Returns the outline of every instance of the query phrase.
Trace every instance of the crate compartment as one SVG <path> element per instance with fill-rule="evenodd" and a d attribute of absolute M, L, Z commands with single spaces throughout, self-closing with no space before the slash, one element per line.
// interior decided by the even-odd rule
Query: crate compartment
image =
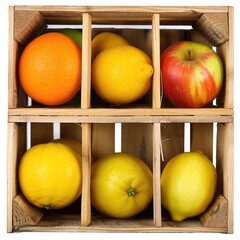
<path fill-rule="evenodd" d="M 102 25 L 93 23 L 92 28 L 92 39 L 99 34 L 105 32 L 109 32 L 114 33 L 126 39 L 129 43 L 131 45 L 143 51 L 152 59 L 152 31 L 151 20 L 148 25 L 109 25 Z M 91 89 L 91 108 L 148 108 L 152 108 L 152 86 L 151 89 L 142 97 L 138 100 L 128 104 L 122 105 L 116 105 L 104 101 L 97 95 L 93 89 Z M 92 59 L 93 62 L 93 56 Z"/>
<path fill-rule="evenodd" d="M 215 42 L 211 42 L 210 39 L 203 35 L 198 30 L 194 28 L 194 22 L 193 25 L 181 26 L 177 25 L 171 26 L 167 26 L 161 25 L 162 29 L 160 34 L 161 38 L 160 46 L 161 50 L 161 53 L 174 43 L 180 41 L 191 41 L 201 43 L 206 45 L 213 49 L 219 56 L 223 64 L 224 74 L 223 80 L 223 84 L 219 94 L 217 96 L 212 102 L 203 108 L 227 108 L 233 104 L 228 101 L 228 95 L 231 99 L 231 93 L 229 92 L 228 85 L 229 81 L 228 70 L 229 69 L 226 62 L 227 52 L 223 52 L 225 47 L 229 42 L 224 42 L 219 45 Z M 164 95 L 163 96 L 161 107 L 164 108 L 177 108 L 166 99 Z"/>
<path fill-rule="evenodd" d="M 37 102 L 33 101 L 27 95 L 23 89 L 19 81 L 18 72 L 18 65 L 20 57 L 25 47 L 35 38 L 47 32 L 57 30 L 60 28 L 72 28 L 70 27 L 81 29 L 82 25 L 82 20 L 81 13 L 78 18 L 71 22 L 72 26 L 66 18 L 59 18 L 57 22 L 51 21 L 51 18 L 44 15 L 47 15 L 37 10 L 19 11 L 9 8 L 10 28 L 10 32 L 9 39 L 11 47 L 9 54 L 11 61 L 9 81 L 9 108 L 36 107 L 40 107 L 42 108 L 46 106 Z M 79 91 L 71 101 L 56 107 L 81 107 L 81 91 Z M 55 28 L 54 30 L 52 27 L 53 23 Z M 74 13 L 72 13 L 72 17 L 74 17 Z"/>
<path fill-rule="evenodd" d="M 209 229 L 213 229 L 217 226 L 219 226 L 219 231 L 229 231 L 229 227 L 232 228 L 229 224 L 232 217 L 232 197 L 229 193 L 229 189 L 225 188 L 226 178 L 232 182 L 233 180 L 228 178 L 229 176 L 225 175 L 228 167 L 225 164 L 232 162 L 233 156 L 225 147 L 223 151 L 223 135 L 229 134 L 229 130 L 233 127 L 232 123 L 226 123 L 228 124 L 212 122 L 214 123 L 192 123 L 162 124 L 162 138 L 163 160 L 161 167 L 161 171 L 163 170 L 169 160 L 174 156 L 184 151 L 195 151 L 200 150 L 212 161 L 217 171 L 217 183 L 216 196 L 206 211 L 198 217 L 192 219 L 192 221 L 196 223 L 200 220 L 200 225 L 210 228 L 206 231 L 212 231 Z M 204 216 L 208 215 L 211 208 L 221 205 L 221 201 L 218 198 L 218 194 L 224 197 L 225 204 L 223 213 L 217 212 L 215 217 L 213 213 L 212 219 L 204 220 Z M 165 223 L 169 224 L 169 214 L 163 209 L 162 219 L 163 217 L 163 228 Z M 233 146 L 233 136 L 229 136 L 229 144 Z M 190 219 L 183 220 L 185 221 L 176 224 L 186 224 Z M 210 225 L 205 225 L 205 221 L 210 220 Z M 171 134 L 174 130 L 175 134 Z M 224 226 L 220 224 L 224 222 Z M 165 139 L 163 138 L 165 134 Z"/>
<path fill-rule="evenodd" d="M 63 138 L 69 138 L 81 141 L 82 135 L 81 124 L 68 124 L 38 123 L 9 123 L 9 140 L 10 141 L 8 152 L 10 161 L 7 163 L 10 170 L 8 177 L 9 186 L 8 193 L 9 198 L 8 211 L 13 213 L 8 220 L 10 227 L 17 231 L 22 227 L 36 224 L 47 216 L 51 216 L 55 214 L 59 214 L 63 218 L 69 214 L 78 216 L 79 224 L 81 221 L 81 196 L 72 204 L 63 209 L 55 210 L 50 210 L 50 211 L 38 208 L 28 202 L 22 194 L 19 187 L 18 180 L 18 167 L 21 159 L 26 150 L 35 145 L 42 143 L 50 142 L 54 139 Z"/>
<path fill-rule="evenodd" d="M 92 124 L 92 162 L 93 162 L 102 157 L 106 156 L 115 152 L 115 151 L 120 152 L 128 153 L 138 157 L 141 159 L 153 170 L 153 150 L 152 152 L 153 144 L 153 140 L 152 136 L 153 132 L 153 125 L 151 124 L 133 123 L 135 124 L 125 123 L 110 124 L 106 123 L 101 124 L 95 123 L 97 124 Z M 140 229 L 141 227 L 154 228 L 154 223 L 156 216 L 154 216 L 153 205 L 154 199 L 145 210 L 133 217 L 128 219 L 117 219 L 108 217 L 101 214 L 96 210 L 92 207 L 91 216 L 91 220 L 90 224 L 88 228 L 94 231 L 113 231 L 110 229 L 114 229 L 116 231 L 131 231 L 137 228 Z"/>

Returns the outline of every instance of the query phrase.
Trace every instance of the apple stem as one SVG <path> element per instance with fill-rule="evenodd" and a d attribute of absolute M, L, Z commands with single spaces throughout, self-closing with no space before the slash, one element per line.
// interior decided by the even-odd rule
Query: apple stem
<path fill-rule="evenodd" d="M 187 49 L 188 57 L 189 62 L 191 59 L 191 50 L 189 49 Z"/>

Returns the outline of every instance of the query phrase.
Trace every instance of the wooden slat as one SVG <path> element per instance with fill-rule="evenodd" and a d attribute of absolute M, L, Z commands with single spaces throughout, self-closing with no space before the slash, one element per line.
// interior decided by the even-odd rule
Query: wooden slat
<path fill-rule="evenodd" d="M 190 150 L 192 151 L 196 151 L 198 150 L 202 151 L 204 155 L 206 155 L 211 161 L 213 158 L 213 124 L 211 123 L 192 123 L 191 126 L 191 146 Z"/>
<path fill-rule="evenodd" d="M 229 40 L 223 44 L 217 47 L 217 52 L 223 62 L 223 63 L 225 67 L 224 69 L 225 73 L 225 80 L 223 84 L 223 88 L 221 94 L 222 99 L 221 99 L 224 104 L 225 109 L 226 108 L 233 108 L 234 102 L 234 97 L 233 99 L 234 93 L 234 25 L 233 23 L 234 19 L 233 12 L 233 8 L 229 7 L 229 12 L 228 16 L 229 24 Z"/>
<path fill-rule="evenodd" d="M 233 164 L 234 134 L 234 128 L 233 123 L 228 123 L 224 124 L 218 124 L 217 145 L 217 164 L 216 169 L 217 167 L 218 181 L 218 190 L 228 201 L 228 233 L 232 233 L 233 231 L 233 194 L 234 190 L 233 177 L 234 168 Z"/>
<path fill-rule="evenodd" d="M 60 126 L 60 137 L 62 138 L 73 139 L 81 142 L 82 140 L 82 127 L 80 123 L 61 123 Z"/>
<path fill-rule="evenodd" d="M 160 43 L 160 47 L 161 53 L 167 48 L 174 43 L 178 41 L 183 41 L 185 39 L 185 35 L 186 35 L 185 31 L 180 29 L 161 29 L 160 32 L 161 39 Z M 160 17 L 162 20 L 162 15 Z M 162 26 L 162 21 L 161 24 Z"/>
<path fill-rule="evenodd" d="M 222 116 L 229 116 L 233 115 L 233 108 L 194 108 L 190 109 L 182 108 L 159 108 L 161 109 L 153 108 L 155 109 L 147 108 L 98 108 L 94 109 L 92 108 L 88 109 L 72 108 L 18 108 L 16 109 L 9 109 L 8 114 L 10 116 L 21 116 L 30 117 L 35 115 L 40 117 L 43 116 L 53 116 L 57 117 L 62 116 L 122 116 L 157 116 L 155 115 L 164 116 Z"/>
<path fill-rule="evenodd" d="M 83 109 L 91 107 L 90 106 L 90 102 L 91 76 L 91 15 L 87 13 L 83 13 L 83 17 L 82 42 L 82 73 L 81 94 L 81 106 Z"/>
<path fill-rule="evenodd" d="M 130 232 L 134 233 L 135 232 L 139 233 L 144 232 L 144 233 L 148 232 L 152 233 L 153 232 L 165 233 L 173 232 L 180 233 L 178 232 L 207 233 L 226 233 L 228 229 L 224 228 L 217 228 L 203 227 L 199 220 L 187 220 L 180 222 L 175 222 L 164 220 L 162 226 L 163 227 L 155 227 L 152 218 L 143 218 L 121 219 L 114 219 L 102 216 L 94 215 L 92 218 L 92 224 L 86 227 L 80 226 L 79 221 L 79 215 L 74 215 L 52 214 L 49 216 L 44 216 L 37 226 L 31 226 L 21 227 L 18 231 L 43 232 L 58 231 L 65 232 L 97 232 L 95 233 L 104 232 L 111 232 L 116 233 L 121 232 L 123 233 Z M 55 219 L 55 221 L 52 220 Z"/>
<path fill-rule="evenodd" d="M 137 123 L 134 124 L 130 123 L 125 123 L 123 124 L 122 125 L 122 152 L 127 152 L 136 156 L 143 160 L 152 170 L 152 133 L 153 129 L 151 124 L 147 124 Z"/>
<path fill-rule="evenodd" d="M 16 196 L 17 192 L 16 174 L 17 164 L 17 154 L 18 148 L 17 143 L 18 145 L 16 132 L 17 130 L 17 125 L 13 123 L 9 123 L 8 126 L 8 148 L 7 155 L 8 153 L 8 158 L 7 165 L 8 163 L 7 170 L 8 168 L 7 175 L 8 181 L 7 190 L 7 196 L 8 194 L 7 203 L 7 212 L 8 216 L 7 229 L 8 232 L 12 232 L 13 229 L 12 226 L 13 219 L 12 216 L 13 211 L 12 206 L 12 201 L 15 196 Z"/>
<path fill-rule="evenodd" d="M 105 24 L 109 23 L 124 24 L 129 24 L 134 23 L 138 24 L 149 23 L 151 22 L 152 14 L 157 13 L 161 13 L 161 22 L 164 24 L 176 24 L 176 19 L 178 19 L 178 24 L 191 24 L 195 22 L 203 13 L 212 13 L 227 12 L 229 8 L 216 6 L 212 7 L 197 7 L 193 6 L 175 7 L 162 7 L 158 6 L 150 7 L 146 6 L 142 7 L 134 6 L 128 6 L 124 7 L 116 6 L 112 7 L 106 6 L 103 7 L 99 6 L 84 7 L 74 6 L 54 6 L 54 8 L 51 6 L 15 6 L 16 10 L 21 11 L 39 11 L 44 18 L 47 23 L 72 23 L 76 24 L 80 22 L 82 13 L 89 13 L 92 15 L 94 23 L 101 23 Z"/>
<path fill-rule="evenodd" d="M 176 123 L 175 121 L 172 123 L 161 124 L 161 142 L 163 154 L 163 158 L 161 162 L 161 171 L 162 171 L 169 160 L 176 155 L 183 152 L 184 150 L 184 123 Z"/>
<path fill-rule="evenodd" d="M 78 123 L 141 123 L 152 123 L 156 122 L 167 123 L 173 123 L 171 122 L 181 123 L 185 122 L 194 123 L 200 122 L 204 123 L 219 122 L 224 123 L 229 122 L 233 122 L 233 116 L 176 116 L 147 116 L 149 115 L 143 116 L 87 116 L 79 116 L 63 115 L 58 116 L 9 116 L 9 122 L 43 122 L 41 123 L 56 122 L 69 123 L 73 122 Z"/>
<path fill-rule="evenodd" d="M 47 143 L 53 140 L 53 124 L 51 123 L 31 123 L 31 146 L 35 146 L 34 145 L 43 143 Z"/>
<path fill-rule="evenodd" d="M 67 12 L 71 13 L 72 12 L 87 12 L 91 13 L 102 12 L 103 14 L 107 12 L 120 13 L 118 12 L 135 13 L 167 13 L 172 14 L 176 13 L 189 14 L 193 15 L 194 13 L 197 14 L 197 12 L 210 12 L 214 13 L 223 12 L 228 12 L 228 6 L 206 6 L 208 7 L 200 6 L 143 6 L 145 7 L 139 6 L 89 6 L 85 7 L 73 6 L 53 6 L 55 7 L 44 5 L 17 5 L 14 9 L 23 11 L 26 10 L 30 11 L 36 10 L 42 12 L 47 12 L 50 14 L 66 13 Z"/>
<path fill-rule="evenodd" d="M 93 161 L 94 161 L 109 154 L 115 153 L 114 152 L 115 146 L 114 142 L 115 134 L 115 125 L 110 123 L 95 123 L 97 124 L 92 124 L 92 155 Z"/>
<path fill-rule="evenodd" d="M 159 123 L 154 123 L 153 126 L 153 153 L 153 205 L 154 209 L 153 213 L 154 219 L 154 224 L 159 228 L 162 224 L 161 205 L 161 189 L 160 185 L 161 165 L 161 124 Z"/>
<path fill-rule="evenodd" d="M 7 223 L 7 230 L 8 232 L 12 232 L 13 228 L 12 229 L 13 217 L 13 212 L 12 203 L 13 199 L 17 194 L 18 190 L 17 177 L 18 162 L 26 150 L 26 124 L 25 124 L 8 123 L 8 136 L 7 163 L 7 216 L 8 214 Z"/>
<path fill-rule="evenodd" d="M 196 30 L 194 29 L 189 30 L 184 31 L 185 33 L 185 39 L 186 41 L 190 41 L 202 43 L 210 47 L 211 49 L 212 47 L 212 45 L 205 36 L 200 33 Z"/>
<path fill-rule="evenodd" d="M 152 88 L 152 107 L 155 108 L 160 108 L 161 104 L 161 100 L 160 83 L 160 19 L 159 14 L 153 14 L 152 23 L 152 62 L 154 70 Z"/>
<path fill-rule="evenodd" d="M 17 88 L 15 78 L 16 80 L 15 74 L 16 76 L 15 68 L 16 70 L 16 44 L 17 44 L 14 40 L 13 35 L 14 37 L 14 7 L 9 7 L 9 32 L 8 39 L 9 53 L 8 64 L 9 68 L 8 73 L 8 107 L 11 108 L 15 108 L 17 105 Z"/>
<path fill-rule="evenodd" d="M 91 124 L 82 124 L 82 190 L 81 211 L 81 226 L 88 226 L 91 222 L 91 212 L 90 191 L 91 171 Z"/>

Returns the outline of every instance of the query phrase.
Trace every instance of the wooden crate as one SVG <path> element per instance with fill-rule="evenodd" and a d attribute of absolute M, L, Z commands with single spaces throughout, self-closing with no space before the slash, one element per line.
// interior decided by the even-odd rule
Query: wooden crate
<path fill-rule="evenodd" d="M 92 7 L 66 6 L 15 6 L 9 8 L 9 79 L 8 158 L 8 232 L 23 231 L 64 231 L 127 232 L 212 232 L 233 233 L 233 71 L 233 8 L 229 7 Z M 81 91 L 72 101 L 65 105 L 49 108 L 33 102 L 29 107 L 28 97 L 21 88 L 18 79 L 17 71 L 18 61 L 22 51 L 28 42 L 51 27 L 65 27 L 69 25 L 74 25 L 81 28 L 83 32 L 82 83 Z M 17 178 L 17 171 L 19 162 L 27 147 L 52 140 L 57 127 L 62 137 L 71 137 L 82 141 L 83 190 L 81 198 L 66 209 L 55 211 L 42 211 L 29 204 L 20 193 Z M 108 218 L 99 214 L 91 208 L 90 189 L 90 179 L 91 163 L 101 156 L 114 152 L 116 139 L 115 132 L 116 123 L 121 123 L 121 151 L 132 153 L 142 158 L 151 168 L 153 172 L 153 202 L 145 211 L 134 218 L 121 220 Z M 109 105 L 98 98 L 91 90 L 91 40 L 98 33 L 104 31 L 111 31 L 123 35 L 131 43 L 147 52 L 152 59 L 154 68 L 153 84 L 150 92 L 143 98 L 135 103 L 122 107 Z M 204 108 L 192 109 L 176 108 L 169 104 L 162 95 L 161 90 L 160 57 L 161 52 L 172 43 L 181 40 L 188 40 L 197 41 L 215 47 L 224 64 L 225 79 L 222 91 L 214 103 Z M 188 219 L 179 223 L 173 222 L 161 207 L 160 174 L 168 160 L 173 156 L 185 150 L 187 140 L 189 150 L 201 149 L 215 163 L 218 175 L 217 196 L 210 208 L 200 218 Z"/>

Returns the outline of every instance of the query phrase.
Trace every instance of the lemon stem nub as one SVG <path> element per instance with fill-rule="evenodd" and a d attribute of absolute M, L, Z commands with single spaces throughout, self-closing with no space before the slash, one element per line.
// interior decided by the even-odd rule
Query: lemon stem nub
<path fill-rule="evenodd" d="M 52 209 L 51 205 L 48 205 L 44 206 L 45 209 L 48 210 Z"/>
<path fill-rule="evenodd" d="M 131 187 L 127 190 L 128 196 L 135 196 L 136 194 L 136 189 Z"/>

